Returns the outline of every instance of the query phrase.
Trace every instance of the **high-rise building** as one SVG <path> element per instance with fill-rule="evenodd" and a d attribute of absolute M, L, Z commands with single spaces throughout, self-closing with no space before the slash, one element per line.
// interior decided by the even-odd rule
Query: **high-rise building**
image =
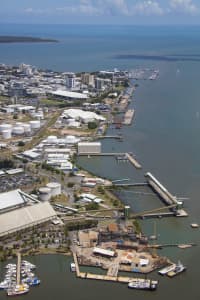
<path fill-rule="evenodd" d="M 94 75 L 87 73 L 83 73 L 81 76 L 82 83 L 90 86 L 94 86 Z"/>

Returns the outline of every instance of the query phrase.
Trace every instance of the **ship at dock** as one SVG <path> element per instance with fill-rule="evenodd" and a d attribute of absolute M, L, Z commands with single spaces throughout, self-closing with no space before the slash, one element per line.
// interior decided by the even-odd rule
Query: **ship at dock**
<path fill-rule="evenodd" d="M 179 261 L 176 265 L 174 269 L 174 270 L 171 271 L 167 273 L 168 278 L 169 277 L 173 277 L 185 271 L 186 271 L 186 267 Z"/>
<path fill-rule="evenodd" d="M 136 279 L 128 283 L 128 288 L 136 289 L 141 290 L 152 290 L 150 291 L 156 290 L 158 285 L 158 281 L 157 280 L 143 279 Z"/>

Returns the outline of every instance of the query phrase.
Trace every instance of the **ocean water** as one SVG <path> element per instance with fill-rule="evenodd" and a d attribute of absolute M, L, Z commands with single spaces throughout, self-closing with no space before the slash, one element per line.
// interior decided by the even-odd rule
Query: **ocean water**
<path fill-rule="evenodd" d="M 199 79 L 200 69 L 200 27 L 163 27 L 105 26 L 66 26 L 57 25 L 35 26 L 31 25 L 5 26 L 0 26 L 0 35 L 27 35 L 59 39 L 59 43 L 25 44 L 0 44 L 0 63 L 17 64 L 22 62 L 34 65 L 38 67 L 64 71 L 90 71 L 113 68 L 129 69 L 142 66 L 159 68 L 160 75 L 157 81 L 138 81 L 139 85 L 130 106 L 135 108 L 135 116 L 133 124 L 120 130 L 124 137 L 124 142 L 111 141 L 107 140 L 103 141 L 103 151 L 132 151 L 143 167 L 140 171 L 135 170 L 132 165 L 123 162 L 117 163 L 113 158 L 82 158 L 79 162 L 82 166 L 100 175 L 111 179 L 128 178 L 133 182 L 144 181 L 144 173 L 148 171 L 152 173 L 174 194 L 180 197 L 189 197 L 185 202 L 185 208 L 189 214 L 188 218 L 165 218 L 156 220 L 159 237 L 158 242 L 165 243 L 177 243 L 194 242 L 199 243 L 199 229 L 195 230 L 190 227 L 191 222 L 200 222 L 200 205 L 199 201 L 200 189 L 200 91 Z M 193 300 L 199 299 L 200 291 L 198 284 L 199 261 L 199 245 L 190 249 L 184 250 L 176 248 L 168 248 L 161 250 L 160 254 L 169 256 L 174 261 L 180 259 L 187 267 L 187 271 L 174 279 L 159 277 L 159 287 L 155 293 L 128 290 L 126 286 L 110 283 L 77 280 L 67 270 L 69 263 L 66 257 L 54 256 L 36 258 L 45 283 L 35 291 L 27 295 L 27 299 L 34 299 L 34 294 L 39 299 L 47 298 L 52 300 L 56 294 L 59 299 L 94 299 L 109 298 L 113 297 L 117 300 L 123 297 L 131 300 L 133 296 L 139 299 L 167 299 L 177 297 L 185 300 L 189 297 Z M 124 202 L 130 204 L 133 210 L 140 211 L 162 205 L 157 197 L 150 195 L 138 195 L 135 189 L 119 193 Z M 154 221 L 150 220 L 141 221 L 145 234 L 152 234 Z M 144 58 L 149 55 L 176 57 L 180 59 L 172 61 Z M 149 275 L 154 278 L 158 278 L 156 272 Z M 116 133 L 116 129 L 109 129 L 109 133 Z M 116 58 L 123 54 L 123 59 Z M 64 266 L 66 262 L 66 273 Z"/>

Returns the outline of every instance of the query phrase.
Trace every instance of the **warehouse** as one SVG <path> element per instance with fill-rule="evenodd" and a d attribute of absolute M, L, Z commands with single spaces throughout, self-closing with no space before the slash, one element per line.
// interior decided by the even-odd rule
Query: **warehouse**
<path fill-rule="evenodd" d="M 41 224 L 54 219 L 55 218 L 57 218 L 56 212 L 54 210 L 48 202 L 42 202 L 44 203 L 39 203 L 29 206 L 22 207 L 6 213 L 0 214 L 0 237 L 34 226 Z"/>
<path fill-rule="evenodd" d="M 85 100 L 89 97 L 86 94 L 74 92 L 61 90 L 56 90 L 58 91 L 53 91 L 49 93 L 54 96 L 55 96 L 60 99 L 77 100 Z"/>
<path fill-rule="evenodd" d="M 30 200 L 35 201 L 32 197 L 18 189 L 15 190 L 3 193 L 0 194 L 0 214 L 6 211 L 15 209 L 26 205 Z M 1 227 L 1 223 L 0 225 Z"/>

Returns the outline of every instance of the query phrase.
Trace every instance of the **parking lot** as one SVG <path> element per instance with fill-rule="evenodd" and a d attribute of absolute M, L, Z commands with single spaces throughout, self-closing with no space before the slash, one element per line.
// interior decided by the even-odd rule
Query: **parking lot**
<path fill-rule="evenodd" d="M 21 174 L 9 175 L 4 175 L 0 176 L 0 192 L 4 192 L 9 191 L 15 189 L 26 187 L 33 185 L 33 183 L 37 181 L 37 177 L 33 176 L 35 177 L 29 175 L 25 173 L 19 173 Z"/>

